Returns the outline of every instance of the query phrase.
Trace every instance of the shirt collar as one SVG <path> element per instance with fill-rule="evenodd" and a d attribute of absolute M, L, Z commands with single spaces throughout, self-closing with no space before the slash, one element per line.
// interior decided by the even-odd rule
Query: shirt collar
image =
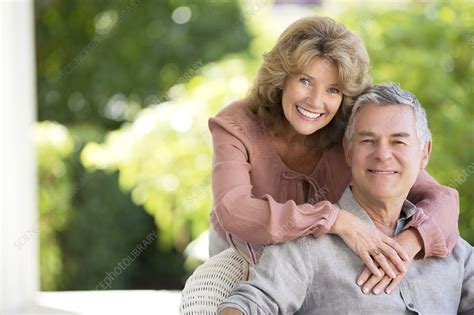
<path fill-rule="evenodd" d="M 345 190 L 337 204 L 341 208 L 355 215 L 364 221 L 375 227 L 375 225 L 365 210 L 357 201 L 353 196 L 350 184 Z M 417 209 L 415 205 L 409 201 L 405 200 L 402 207 L 399 219 L 398 219 L 394 235 L 399 234 L 405 225 L 414 214 L 416 213 Z"/>

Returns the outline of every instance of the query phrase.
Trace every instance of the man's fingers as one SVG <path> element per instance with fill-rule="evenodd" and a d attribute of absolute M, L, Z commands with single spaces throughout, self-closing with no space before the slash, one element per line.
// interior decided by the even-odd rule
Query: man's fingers
<path fill-rule="evenodd" d="M 372 274 L 372 272 L 366 267 L 361 274 L 357 280 L 357 284 L 360 286 L 362 286 L 369 278 Z"/>
<path fill-rule="evenodd" d="M 392 280 L 388 287 L 385 289 L 385 293 L 387 294 L 391 294 L 393 293 L 403 277 L 401 276 L 398 277 Z"/>
<path fill-rule="evenodd" d="M 377 295 L 385 291 L 383 290 L 389 285 L 391 281 L 396 280 L 386 276 L 384 276 L 382 280 L 373 288 L 372 292 Z"/>
<path fill-rule="evenodd" d="M 383 278 L 385 276 L 382 270 L 380 270 L 382 276 L 378 276 L 372 275 L 364 285 L 363 284 L 362 290 L 364 294 L 369 294 L 372 290 Z"/>

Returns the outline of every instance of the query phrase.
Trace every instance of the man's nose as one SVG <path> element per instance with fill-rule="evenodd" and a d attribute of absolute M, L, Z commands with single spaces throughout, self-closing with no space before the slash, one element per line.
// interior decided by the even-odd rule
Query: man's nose
<path fill-rule="evenodd" d="M 374 156 L 377 160 L 384 161 L 389 160 L 392 156 L 392 152 L 388 144 L 382 141 L 379 141 L 376 145 L 375 149 Z"/>

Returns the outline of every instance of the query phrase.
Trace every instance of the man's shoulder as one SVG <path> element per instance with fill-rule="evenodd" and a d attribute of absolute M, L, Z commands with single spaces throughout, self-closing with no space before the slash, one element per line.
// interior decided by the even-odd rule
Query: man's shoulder
<path fill-rule="evenodd" d="M 271 252 L 272 257 L 274 255 L 281 257 L 286 257 L 288 258 L 296 256 L 295 255 L 302 256 L 310 254 L 308 250 L 311 245 L 311 241 L 316 239 L 312 236 L 305 236 L 281 243 L 275 244 L 270 245 L 265 247 L 264 251 L 268 256 Z"/>
<path fill-rule="evenodd" d="M 461 256 L 461 258 L 466 259 L 473 256 L 474 254 L 474 247 L 469 243 L 465 240 L 462 238 L 460 236 L 456 245 L 453 250 L 452 255 Z"/>
<path fill-rule="evenodd" d="M 418 266 L 424 268 L 428 266 L 436 266 L 440 264 L 444 265 L 445 267 L 452 264 L 457 265 L 464 265 L 469 260 L 473 261 L 474 257 L 474 248 L 466 241 L 460 237 L 459 237 L 458 241 L 452 251 L 450 255 L 446 257 L 429 257 L 421 260 L 417 260 L 416 262 Z"/>
<path fill-rule="evenodd" d="M 312 235 L 305 236 L 297 238 L 293 240 L 278 244 L 271 245 L 267 248 L 272 248 L 272 251 L 277 252 L 281 255 L 287 256 L 289 257 L 297 252 L 304 256 L 308 256 L 315 258 L 319 255 L 325 255 L 326 252 L 340 251 L 344 251 L 347 247 L 343 241 L 339 236 L 332 234 L 327 233 L 317 238 Z"/>

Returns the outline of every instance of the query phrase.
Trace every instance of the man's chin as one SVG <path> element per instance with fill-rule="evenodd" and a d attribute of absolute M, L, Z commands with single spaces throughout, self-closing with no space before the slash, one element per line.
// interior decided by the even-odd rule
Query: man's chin
<path fill-rule="evenodd" d="M 403 195 L 399 193 L 399 189 L 392 185 L 373 185 L 366 191 L 370 196 L 371 198 L 380 200 L 384 200 L 389 199 L 398 198 L 402 196 Z"/>

